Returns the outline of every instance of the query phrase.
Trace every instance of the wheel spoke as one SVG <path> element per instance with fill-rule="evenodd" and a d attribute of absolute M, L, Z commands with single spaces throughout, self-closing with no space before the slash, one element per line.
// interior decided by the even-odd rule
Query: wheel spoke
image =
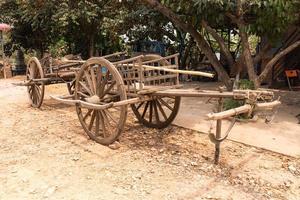
<path fill-rule="evenodd" d="M 105 85 L 107 84 L 109 76 L 109 71 L 107 71 L 104 78 L 101 83 L 100 85 L 99 92 L 99 96 L 102 96 L 104 92 Z"/>
<path fill-rule="evenodd" d="M 103 93 L 104 94 L 101 94 L 100 98 L 102 98 L 107 94 L 109 93 L 112 88 L 113 88 L 116 83 L 116 81 L 113 81 L 110 85 Z"/>
<path fill-rule="evenodd" d="M 104 115 L 108 116 L 116 125 L 117 123 L 117 122 L 109 111 L 107 111 L 103 110 Z"/>
<path fill-rule="evenodd" d="M 84 71 L 85 76 L 85 80 L 86 80 L 89 86 L 89 90 L 92 94 L 90 95 L 92 95 L 96 94 L 94 93 L 92 81 L 90 75 L 87 71 Z"/>
<path fill-rule="evenodd" d="M 101 111 L 99 112 L 100 116 L 100 121 L 102 129 L 103 135 L 104 138 L 108 136 L 107 134 L 107 130 L 106 129 L 103 115 Z"/>
<path fill-rule="evenodd" d="M 79 81 L 79 83 L 89 94 L 91 97 L 93 95 L 89 88 L 86 86 L 86 84 L 81 81 Z"/>
<path fill-rule="evenodd" d="M 164 110 L 158 100 L 156 100 L 157 106 L 159 109 L 165 120 L 167 120 L 167 116 Z"/>
<path fill-rule="evenodd" d="M 150 106 L 149 119 L 150 124 L 152 122 L 153 108 L 153 101 L 150 101 Z"/>
<path fill-rule="evenodd" d="M 142 116 L 143 120 L 144 118 L 149 105 L 149 101 L 148 101 L 145 106 L 144 109 Z"/>
<path fill-rule="evenodd" d="M 96 77 L 95 72 L 93 67 L 91 67 L 90 70 L 91 75 L 92 79 L 93 89 L 94 90 L 94 94 L 96 94 L 96 87 L 97 89 L 96 85 L 97 85 L 96 81 Z"/>
<path fill-rule="evenodd" d="M 141 102 L 137 107 L 137 109 L 138 111 L 145 102 Z"/>
<path fill-rule="evenodd" d="M 40 99 L 41 97 L 40 91 L 40 88 L 39 87 L 35 85 L 36 95 L 37 99 L 37 103 Z"/>
<path fill-rule="evenodd" d="M 154 111 L 156 120 L 157 123 L 161 122 L 160 121 L 157 107 L 156 100 L 153 100 Z"/>
<path fill-rule="evenodd" d="M 99 111 L 96 110 L 95 113 L 96 111 L 96 116 L 95 131 L 95 136 L 99 136 L 99 122 L 100 118 L 99 115 Z"/>
<path fill-rule="evenodd" d="M 169 104 L 162 99 L 160 98 L 161 99 L 157 99 L 170 110 L 172 111 L 173 109 Z"/>
<path fill-rule="evenodd" d="M 90 115 L 93 110 L 89 109 L 91 110 L 88 110 L 88 111 L 83 118 L 83 120 L 84 122 L 89 115 L 90 117 Z"/>
<path fill-rule="evenodd" d="M 91 131 L 92 128 L 94 123 L 96 112 L 96 110 L 93 110 L 93 112 L 90 123 L 89 124 L 88 130 Z"/>
<path fill-rule="evenodd" d="M 29 87 L 28 91 L 31 97 L 33 90 L 33 86 L 29 86 Z"/>
<path fill-rule="evenodd" d="M 31 97 L 33 104 L 36 104 L 36 91 L 34 85 L 32 88 L 32 93 Z"/>
<path fill-rule="evenodd" d="M 83 93 L 78 91 L 77 93 L 86 98 L 91 97 Z"/>
<path fill-rule="evenodd" d="M 97 69 L 97 83 L 96 87 L 97 95 L 99 96 L 100 95 L 100 91 L 102 79 L 102 66 L 99 66 Z"/>

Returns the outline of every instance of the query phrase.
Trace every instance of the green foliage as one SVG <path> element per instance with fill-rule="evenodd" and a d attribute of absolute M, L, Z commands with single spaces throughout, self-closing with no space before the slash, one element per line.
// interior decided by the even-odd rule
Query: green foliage
<path fill-rule="evenodd" d="M 244 103 L 243 101 L 240 101 L 232 99 L 225 99 L 224 102 L 223 109 L 226 110 L 227 110 L 239 107 L 245 104 Z"/>
<path fill-rule="evenodd" d="M 54 57 L 61 57 L 67 54 L 68 52 L 68 46 L 67 42 L 63 39 L 59 40 L 59 41 L 55 43 L 50 45 L 48 49 L 49 49 L 49 53 Z"/>
<path fill-rule="evenodd" d="M 119 4 L 114 4 L 116 1 L 108 0 L 27 0 L 3 0 L 0 4 L 0 20 L 11 23 L 14 27 L 12 35 L 12 42 L 19 44 L 28 50 L 33 49 L 39 52 L 39 56 L 50 47 L 52 51 L 57 45 L 61 45 L 62 39 L 67 47 L 68 53 L 82 53 L 83 57 L 87 58 L 91 54 L 95 54 L 95 48 L 101 46 L 103 54 L 120 48 L 120 38 L 114 32 L 110 32 L 107 24 L 116 22 L 107 20 L 112 18 L 118 13 Z M 110 42 L 103 42 L 105 39 L 110 39 Z M 59 52 L 55 54 L 61 54 Z"/>
<path fill-rule="evenodd" d="M 241 0 L 243 16 L 244 20 L 248 26 L 247 28 L 249 33 L 260 36 L 267 36 L 271 38 L 277 39 L 283 31 L 285 31 L 287 26 L 297 20 L 298 14 L 300 7 L 300 0 Z M 236 0 L 193 0 L 199 18 L 204 19 L 215 26 L 220 27 L 224 26 L 233 25 L 230 21 L 232 21 L 225 15 L 228 13 L 235 15 L 237 14 L 237 7 Z"/>
<path fill-rule="evenodd" d="M 230 99 L 226 99 L 224 100 L 223 109 L 226 110 L 227 110 L 239 107 L 244 105 L 245 103 L 245 101 L 241 100 Z M 255 89 L 254 84 L 253 82 L 247 79 L 241 79 L 238 84 L 239 85 L 239 89 L 244 90 L 250 89 L 251 90 Z M 242 119 L 248 119 L 252 117 L 244 114 L 240 114 L 242 115 L 238 115 L 237 118 Z"/>
<path fill-rule="evenodd" d="M 251 81 L 247 79 L 241 79 L 238 84 L 239 85 L 239 89 L 244 90 L 251 89 L 249 90 L 254 90 L 255 88 L 253 81 Z"/>

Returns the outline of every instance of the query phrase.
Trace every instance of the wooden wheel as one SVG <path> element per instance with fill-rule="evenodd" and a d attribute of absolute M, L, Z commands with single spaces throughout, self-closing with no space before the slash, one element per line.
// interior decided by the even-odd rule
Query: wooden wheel
<path fill-rule="evenodd" d="M 125 100 L 127 99 L 126 91 L 123 84 L 123 80 L 117 69 L 108 61 L 102 58 L 91 58 L 83 65 L 76 79 L 75 92 L 75 99 L 79 99 L 90 103 L 99 104 L 105 104 L 118 101 Z M 77 105 L 76 110 L 81 124 L 88 136 L 98 143 L 105 145 L 113 143 L 122 132 L 127 116 L 127 105 L 103 110 L 87 109 Z"/>
<path fill-rule="evenodd" d="M 36 108 L 39 108 L 42 104 L 44 96 L 45 85 L 41 82 L 37 83 L 38 82 L 32 82 L 32 84 L 28 86 L 27 87 L 28 94 L 30 99 L 31 105 Z M 26 75 L 26 79 L 28 80 L 44 78 L 44 74 L 43 70 L 39 61 L 36 57 L 31 57 L 27 65 Z"/>
<path fill-rule="evenodd" d="M 138 104 L 135 104 L 131 105 L 133 111 L 139 122 L 141 123 L 147 127 L 153 128 L 157 128 L 161 129 L 167 127 L 175 118 L 179 110 L 181 97 L 175 97 L 169 96 L 171 97 L 154 97 L 154 99 L 150 101 L 142 102 Z"/>

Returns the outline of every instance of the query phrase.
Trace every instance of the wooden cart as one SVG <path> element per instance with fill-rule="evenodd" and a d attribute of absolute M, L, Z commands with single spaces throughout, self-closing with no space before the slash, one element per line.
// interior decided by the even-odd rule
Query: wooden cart
<path fill-rule="evenodd" d="M 265 108 L 269 109 L 281 103 L 274 100 L 273 92 L 260 90 L 254 91 L 235 91 L 231 92 L 219 91 L 188 90 L 182 89 L 179 83 L 179 73 L 185 74 L 200 75 L 210 77 L 214 75 L 207 73 L 178 70 L 178 53 L 167 57 L 151 56 L 139 56 L 123 60 L 111 62 L 103 57 L 98 57 L 92 58 L 84 62 L 80 68 L 76 67 L 76 76 L 72 75 L 70 81 L 73 81 L 74 91 L 67 95 L 61 96 L 50 96 L 54 99 L 65 104 L 74 105 L 80 122 L 84 130 L 90 138 L 98 143 L 105 145 L 111 144 L 118 139 L 124 128 L 129 105 L 140 123 L 147 127 L 156 128 L 164 128 L 171 124 L 175 118 L 179 110 L 181 97 L 207 97 L 219 99 L 219 113 L 210 113 L 207 117 L 211 120 L 217 120 L 217 128 L 216 134 L 210 134 L 211 141 L 216 144 L 216 155 L 215 159 L 217 164 L 219 157 L 220 143 L 226 138 L 234 123 L 229 128 L 223 138 L 221 138 L 221 120 L 243 113 L 251 113 Z M 37 107 L 41 105 L 40 98 L 43 94 L 45 82 L 41 67 L 37 59 L 35 57 L 29 61 L 28 68 L 29 72 L 34 65 L 40 70 L 39 76 L 29 76 L 26 82 L 33 106 Z M 246 104 L 238 108 L 229 110 L 222 112 L 222 103 L 224 98 L 230 98 L 243 100 Z M 36 91 L 40 91 L 38 96 L 34 94 L 34 89 L 30 88 L 36 88 Z M 65 72 L 58 77 L 65 79 Z"/>

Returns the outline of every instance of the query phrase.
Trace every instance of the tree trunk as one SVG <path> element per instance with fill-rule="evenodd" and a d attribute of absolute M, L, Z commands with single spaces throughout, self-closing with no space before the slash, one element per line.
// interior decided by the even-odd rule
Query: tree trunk
<path fill-rule="evenodd" d="M 262 83 L 267 76 L 274 65 L 279 60 L 289 53 L 295 49 L 300 46 L 300 41 L 298 41 L 296 42 L 285 49 L 283 50 L 279 53 L 272 59 L 268 62 L 263 71 L 259 76 L 257 81 L 259 85 Z"/>
<path fill-rule="evenodd" d="M 238 22 L 239 33 L 241 38 L 243 50 L 244 61 L 247 68 L 248 75 L 250 80 L 253 81 L 255 88 L 258 88 L 259 86 L 258 82 L 257 81 L 257 77 L 256 73 L 254 69 L 254 65 L 253 60 L 250 49 L 248 38 L 248 36 L 245 30 L 245 26 L 240 22 Z"/>
<path fill-rule="evenodd" d="M 191 37 L 189 41 L 188 45 L 185 49 L 183 54 L 182 57 L 181 61 L 183 65 L 183 69 L 187 69 L 188 65 L 188 64 L 187 60 L 191 50 L 194 43 L 194 41 L 192 37 Z"/>
<path fill-rule="evenodd" d="M 202 20 L 202 25 L 206 30 L 216 41 L 219 44 L 221 52 L 224 54 L 227 60 L 230 67 L 231 68 L 234 64 L 234 60 L 231 53 L 230 54 L 230 49 L 227 48 L 224 40 L 215 30 L 208 25 L 206 21 Z"/>
<path fill-rule="evenodd" d="M 224 83 L 228 90 L 232 90 L 232 83 L 229 76 L 228 75 L 214 53 L 209 45 L 202 35 L 193 27 L 191 25 L 184 22 L 172 11 L 168 8 L 163 5 L 156 0 L 142 0 L 142 1 L 151 6 L 156 10 L 163 14 L 165 16 L 171 21 L 178 27 L 184 31 L 190 33 L 192 37 L 193 37 L 201 51 L 203 51 L 211 63 L 215 70 L 216 70 L 221 81 Z"/>
<path fill-rule="evenodd" d="M 95 40 L 95 36 L 96 35 L 92 34 L 89 42 L 89 57 L 93 57 L 94 56 L 95 44 L 94 38 Z"/>

